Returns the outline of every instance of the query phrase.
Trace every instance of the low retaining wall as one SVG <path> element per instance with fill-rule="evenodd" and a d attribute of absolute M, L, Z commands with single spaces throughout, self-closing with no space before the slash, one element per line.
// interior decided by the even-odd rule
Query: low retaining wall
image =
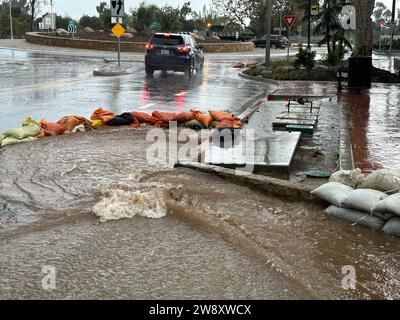
<path fill-rule="evenodd" d="M 26 34 L 26 41 L 31 43 L 49 46 L 67 47 L 81 49 L 85 49 L 105 51 L 117 51 L 117 46 L 116 41 L 106 41 L 96 40 L 76 39 L 59 37 L 43 35 L 33 32 Z M 221 53 L 244 52 L 250 52 L 254 50 L 254 46 L 253 43 L 246 43 L 241 42 L 237 43 L 203 43 L 205 53 Z M 121 52 L 137 52 L 144 53 L 146 43 L 140 42 L 123 42 L 123 39 L 121 42 Z"/>

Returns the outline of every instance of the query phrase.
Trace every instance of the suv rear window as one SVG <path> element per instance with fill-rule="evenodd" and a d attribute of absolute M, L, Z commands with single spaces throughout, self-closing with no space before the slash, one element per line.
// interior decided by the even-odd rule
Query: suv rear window
<path fill-rule="evenodd" d="M 184 41 L 182 37 L 181 36 L 177 36 L 169 35 L 170 36 L 162 35 L 156 35 L 151 39 L 151 43 L 157 45 L 176 46 L 184 44 Z"/>

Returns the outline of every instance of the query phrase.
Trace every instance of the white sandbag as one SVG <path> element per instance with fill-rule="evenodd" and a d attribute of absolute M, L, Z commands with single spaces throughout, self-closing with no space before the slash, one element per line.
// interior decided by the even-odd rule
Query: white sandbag
<path fill-rule="evenodd" d="M 331 182 L 326 184 L 325 184 L 313 191 L 312 190 L 312 195 L 313 195 L 325 201 L 335 205 L 338 206 L 348 197 L 350 193 L 354 191 L 354 189 L 348 186 L 335 182 Z"/>
<path fill-rule="evenodd" d="M 361 189 L 372 189 L 381 191 L 385 192 L 394 191 L 392 190 L 400 191 L 400 172 L 391 170 L 378 170 L 368 175 L 357 187 Z"/>
<path fill-rule="evenodd" d="M 348 221 L 357 225 L 360 225 L 369 228 L 373 230 L 382 230 L 386 222 L 384 220 L 366 213 L 350 209 L 335 207 L 337 206 L 331 205 L 326 211 L 327 215 Z"/>
<path fill-rule="evenodd" d="M 396 215 L 390 214 L 377 212 L 373 212 L 372 215 L 376 217 L 380 218 L 386 221 L 388 221 L 397 216 L 394 216 Z"/>
<path fill-rule="evenodd" d="M 340 206 L 351 209 L 362 211 L 371 214 L 378 202 L 386 198 L 388 196 L 384 193 L 376 190 L 368 189 L 358 189 L 351 192 L 345 200 L 341 202 Z"/>
<path fill-rule="evenodd" d="M 361 169 L 358 168 L 354 170 L 342 170 L 335 173 L 331 176 L 329 181 L 332 182 L 337 182 L 355 188 L 364 180 L 366 176 L 363 174 Z"/>
<path fill-rule="evenodd" d="M 400 193 L 395 193 L 397 194 L 392 195 L 377 203 L 373 210 L 374 213 L 390 214 L 400 216 Z"/>
<path fill-rule="evenodd" d="M 386 223 L 383 229 L 383 232 L 388 235 L 396 236 L 400 237 L 400 218 L 397 217 L 392 219 Z"/>

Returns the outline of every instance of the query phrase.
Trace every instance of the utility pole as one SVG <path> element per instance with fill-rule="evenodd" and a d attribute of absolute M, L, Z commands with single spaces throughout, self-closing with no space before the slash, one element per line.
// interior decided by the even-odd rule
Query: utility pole
<path fill-rule="evenodd" d="M 271 31 L 272 11 L 272 0 L 264 0 L 266 4 L 267 7 L 266 12 L 266 43 L 265 62 L 264 78 L 269 78 L 270 74 L 270 65 L 271 45 Z"/>
<path fill-rule="evenodd" d="M 393 0 L 392 11 L 391 28 L 391 35 L 390 50 L 391 54 L 392 52 L 393 47 L 394 33 L 395 23 L 396 13 L 395 15 L 396 7 L 396 0 Z"/>
<path fill-rule="evenodd" d="M 279 32 L 279 36 L 283 35 L 282 34 L 282 26 L 283 10 L 283 6 L 284 5 L 280 4 L 281 5 L 280 10 L 280 23 Z"/>
<path fill-rule="evenodd" d="M 9 3 L 9 8 L 10 22 L 10 26 L 11 40 L 15 39 L 14 38 L 13 31 L 13 26 L 12 11 L 12 0 L 10 0 Z"/>

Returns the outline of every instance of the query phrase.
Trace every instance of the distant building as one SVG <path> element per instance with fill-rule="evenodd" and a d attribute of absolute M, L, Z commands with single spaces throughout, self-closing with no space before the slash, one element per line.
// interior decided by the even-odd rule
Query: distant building
<path fill-rule="evenodd" d="M 55 30 L 56 28 L 56 13 L 47 13 L 41 17 L 41 22 L 39 22 L 39 29 L 42 30 Z"/>

